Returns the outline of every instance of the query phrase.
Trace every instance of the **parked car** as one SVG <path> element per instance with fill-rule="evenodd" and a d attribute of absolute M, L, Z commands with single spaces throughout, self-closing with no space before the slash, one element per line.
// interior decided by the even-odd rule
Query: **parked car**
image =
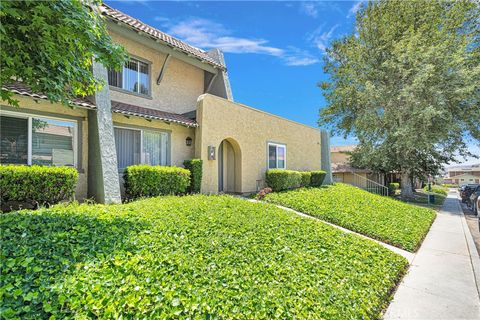
<path fill-rule="evenodd" d="M 471 194 L 468 200 L 467 201 L 467 206 L 472 210 L 474 214 L 478 214 L 478 202 L 480 194 L 480 185 L 478 185 Z"/>
<path fill-rule="evenodd" d="M 465 188 L 461 191 L 460 196 L 461 194 L 461 199 L 463 203 L 467 203 L 470 197 L 470 196 L 479 185 L 480 184 L 469 184 L 465 186 Z"/>

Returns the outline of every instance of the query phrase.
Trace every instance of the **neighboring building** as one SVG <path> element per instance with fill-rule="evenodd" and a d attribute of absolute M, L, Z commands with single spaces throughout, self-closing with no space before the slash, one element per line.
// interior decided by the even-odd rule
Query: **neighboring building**
<path fill-rule="evenodd" d="M 337 182 L 341 182 L 354 185 L 360 184 L 360 186 L 366 186 L 368 180 L 384 185 L 384 176 L 381 174 L 375 173 L 370 170 L 366 169 L 361 169 L 352 167 L 349 160 L 350 158 L 349 152 L 355 151 L 356 145 L 348 145 L 346 146 L 332 146 L 330 150 L 331 150 L 331 159 L 332 173 L 333 181 Z"/>
<path fill-rule="evenodd" d="M 101 10 L 107 19 L 107 27 L 114 41 L 124 46 L 131 57 L 121 72 L 106 69 L 94 62 L 93 73 L 108 82 L 108 86 L 87 99 L 75 99 L 71 108 L 48 102 L 45 95 L 33 92 L 19 82 L 3 86 L 16 94 L 20 109 L 1 105 L 0 130 L 1 143 L 0 163 L 60 165 L 73 166 L 79 170 L 78 199 L 93 198 L 100 202 L 114 203 L 120 201 L 121 175 L 126 166 L 138 163 L 181 166 L 186 159 L 199 158 L 204 161 L 202 191 L 207 193 L 228 192 L 245 193 L 255 191 L 264 185 L 265 171 L 269 168 L 301 170 L 330 169 L 327 155 L 321 163 L 322 142 L 329 137 L 315 128 L 298 123 L 234 102 L 222 53 L 218 49 L 205 52 L 191 46 L 106 5 L 102 5 Z M 328 148 L 328 142 L 322 145 Z"/>
<path fill-rule="evenodd" d="M 443 179 L 443 183 L 448 184 L 456 184 L 460 186 L 467 184 L 480 183 L 480 162 L 479 164 L 460 166 L 456 166 L 447 168 L 446 173 Z"/>

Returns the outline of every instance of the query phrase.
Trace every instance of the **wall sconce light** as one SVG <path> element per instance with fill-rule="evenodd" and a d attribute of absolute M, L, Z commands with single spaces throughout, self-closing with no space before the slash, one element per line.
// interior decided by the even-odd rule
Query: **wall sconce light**
<path fill-rule="evenodd" d="M 216 159 L 215 150 L 215 146 L 208 146 L 208 160 L 214 160 Z"/>
<path fill-rule="evenodd" d="M 192 138 L 191 137 L 187 137 L 185 141 L 186 142 L 186 146 L 191 146 L 192 144 Z"/>

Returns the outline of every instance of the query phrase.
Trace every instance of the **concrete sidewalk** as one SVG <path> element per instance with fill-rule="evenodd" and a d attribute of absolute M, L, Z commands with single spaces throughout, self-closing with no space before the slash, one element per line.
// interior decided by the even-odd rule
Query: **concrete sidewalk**
<path fill-rule="evenodd" d="M 444 204 L 421 247 L 415 256 L 408 272 L 398 288 L 393 300 L 383 319 L 480 319 L 480 299 L 475 276 L 480 262 L 475 248 L 471 247 L 473 242 L 455 192 L 450 192 Z"/>

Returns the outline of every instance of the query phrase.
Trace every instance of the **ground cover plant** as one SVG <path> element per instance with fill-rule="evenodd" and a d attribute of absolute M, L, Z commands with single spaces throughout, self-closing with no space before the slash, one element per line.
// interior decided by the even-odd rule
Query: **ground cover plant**
<path fill-rule="evenodd" d="M 375 243 L 344 232 L 315 220 L 301 217 L 268 204 L 254 203 L 228 196 L 195 196 L 152 198 L 119 205 L 59 205 L 46 209 L 8 213 L 0 216 L 2 235 L 0 295 L 2 300 L 1 313 L 4 318 L 41 319 L 88 318 L 119 319 L 163 319 L 180 318 L 203 319 L 265 319 L 276 318 L 293 319 L 358 319 L 379 318 L 381 311 L 387 304 L 392 290 L 407 266 L 405 259 Z"/>
<path fill-rule="evenodd" d="M 355 187 L 344 184 L 337 184 L 320 188 L 306 188 L 268 194 L 265 198 L 266 201 L 282 205 L 308 214 L 393 245 L 409 251 L 415 251 L 418 247 L 428 231 L 435 217 L 435 212 L 426 208 L 410 205 L 390 198 L 372 194 Z"/>

